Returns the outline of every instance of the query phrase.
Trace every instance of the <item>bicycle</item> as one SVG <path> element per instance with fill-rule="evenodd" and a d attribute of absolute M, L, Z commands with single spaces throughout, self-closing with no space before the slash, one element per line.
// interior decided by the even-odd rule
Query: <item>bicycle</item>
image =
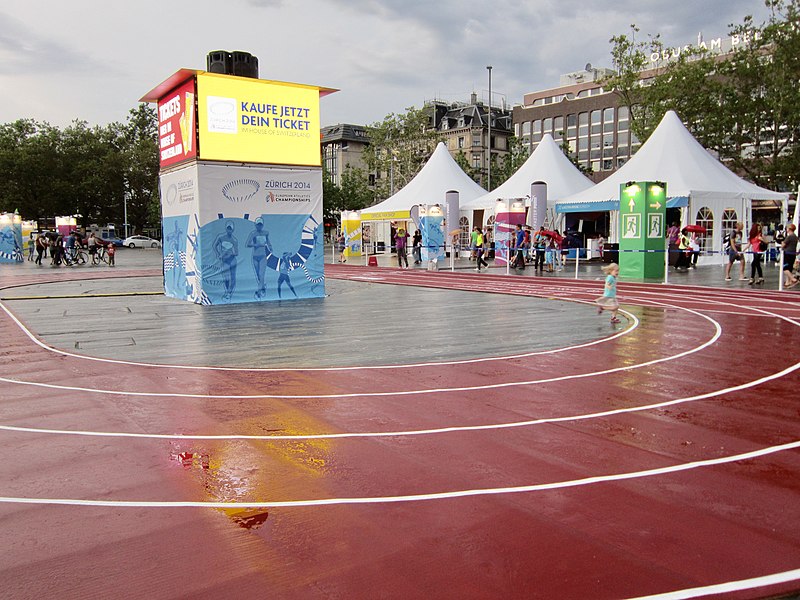
<path fill-rule="evenodd" d="M 65 253 L 63 258 L 65 263 L 67 266 L 78 265 L 83 265 L 87 263 L 88 259 L 88 255 L 85 249 L 81 247 L 79 247 L 66 252 Z"/>
<path fill-rule="evenodd" d="M 92 256 L 92 265 L 98 265 L 102 262 L 108 265 L 109 263 L 105 247 L 103 246 L 98 246 L 95 251 L 95 252 Z"/>

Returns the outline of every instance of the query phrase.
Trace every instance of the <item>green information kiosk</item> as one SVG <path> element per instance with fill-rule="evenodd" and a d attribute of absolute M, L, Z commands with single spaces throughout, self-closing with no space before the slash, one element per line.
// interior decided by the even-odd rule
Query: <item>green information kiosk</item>
<path fill-rule="evenodd" d="M 665 257 L 666 185 L 662 182 L 629 182 L 620 186 L 619 260 L 621 277 L 628 279 L 663 279 L 665 272 Z"/>

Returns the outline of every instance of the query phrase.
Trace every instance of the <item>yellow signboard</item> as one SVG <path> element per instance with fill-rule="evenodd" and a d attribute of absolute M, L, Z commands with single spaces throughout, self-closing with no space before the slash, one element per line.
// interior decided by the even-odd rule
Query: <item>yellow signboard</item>
<path fill-rule="evenodd" d="M 216 74 L 202 73 L 197 76 L 199 142 L 200 159 L 273 164 L 315 166 L 320 166 L 320 139 L 319 88 L 307 86 Z"/>
<path fill-rule="evenodd" d="M 365 211 L 362 214 L 361 219 L 364 221 L 377 221 L 406 220 L 410 218 L 410 210 L 402 210 L 400 211 L 393 211 L 375 212 L 369 213 Z"/>

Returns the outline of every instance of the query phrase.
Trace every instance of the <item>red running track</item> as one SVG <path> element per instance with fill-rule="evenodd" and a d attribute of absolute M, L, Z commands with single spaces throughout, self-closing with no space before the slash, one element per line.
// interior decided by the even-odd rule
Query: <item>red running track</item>
<path fill-rule="evenodd" d="M 34 343 L 8 312 L 0 312 L 2 399 L 0 403 L 0 518 L 6 550 L 0 557 L 4 598 L 106 598 L 113 594 L 139 598 L 630 598 L 643 596 L 761 598 L 800 589 L 800 426 L 797 397 L 798 295 L 624 284 L 618 286 L 629 331 L 600 343 L 502 360 L 363 369 L 243 371 L 186 369 L 101 362 L 60 353 Z M 599 294 L 601 283 L 470 274 L 434 273 L 328 265 L 327 277 L 588 302 Z M 41 282 L 45 276 L 32 276 L 13 284 Z"/>

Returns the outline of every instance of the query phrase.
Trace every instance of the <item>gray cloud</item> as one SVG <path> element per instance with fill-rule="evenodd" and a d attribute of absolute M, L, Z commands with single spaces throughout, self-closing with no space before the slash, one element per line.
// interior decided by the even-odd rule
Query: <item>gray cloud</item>
<path fill-rule="evenodd" d="M 27 74 L 34 70 L 39 73 L 46 73 L 70 71 L 77 72 L 89 72 L 98 68 L 99 64 L 86 53 L 75 51 L 70 47 L 39 35 L 32 29 L 7 14 L 0 12 L 0 55 L 3 59 L 0 63 L 0 74 L 7 75 Z"/>

